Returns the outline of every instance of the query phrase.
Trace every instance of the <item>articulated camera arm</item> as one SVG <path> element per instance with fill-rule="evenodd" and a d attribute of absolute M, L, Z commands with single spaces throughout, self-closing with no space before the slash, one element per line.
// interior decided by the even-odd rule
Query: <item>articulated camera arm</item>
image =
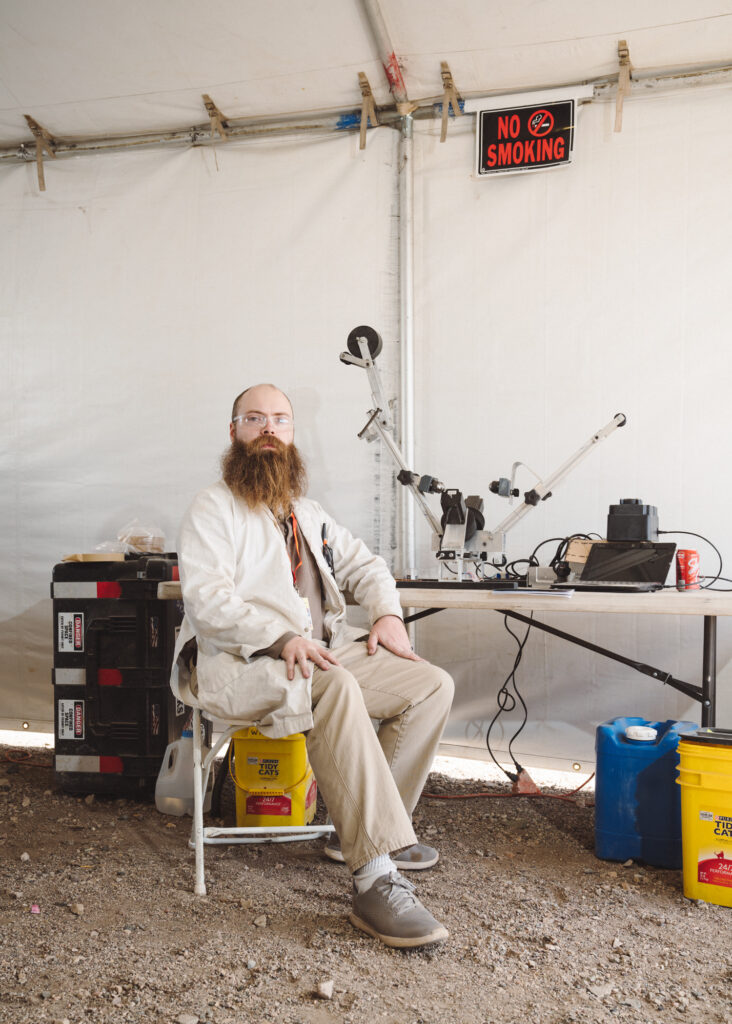
<path fill-rule="evenodd" d="M 462 560 L 486 560 L 489 553 L 504 554 L 506 534 L 533 508 L 550 497 L 557 486 L 593 449 L 603 439 L 627 422 L 623 413 L 616 414 L 611 421 L 595 433 L 568 459 L 553 473 L 544 480 L 538 480 L 532 489 L 524 493 L 524 501 L 490 531 L 478 530 L 471 537 L 471 552 L 465 552 L 465 528 L 468 522 L 451 524 L 447 510 L 442 522 L 435 517 L 424 496 L 426 492 L 457 496 L 462 502 L 462 493 L 455 491 L 448 491 L 439 480 L 429 476 L 421 476 L 410 470 L 393 436 L 394 427 L 375 361 L 382 349 L 382 337 L 372 328 L 365 325 L 352 329 L 347 340 L 347 349 L 339 357 L 344 364 L 359 366 L 367 371 L 374 405 L 367 422 L 357 436 L 370 442 L 378 437 L 383 441 L 399 468 L 397 479 L 410 489 L 438 541 L 438 558 L 442 560 L 456 560 L 459 566 L 458 579 L 462 574 Z M 467 500 L 481 512 L 483 502 L 477 495 Z M 505 489 L 499 491 L 497 485 L 490 488 L 507 497 L 508 493 Z"/>
<path fill-rule="evenodd" d="M 499 538 L 503 536 L 537 505 L 551 497 L 554 489 L 593 449 L 601 441 L 618 428 L 626 424 L 626 416 L 622 413 L 617 413 L 612 420 L 594 434 L 568 459 L 553 473 L 544 480 L 539 480 L 532 489 L 524 493 L 524 502 L 513 510 L 490 532 L 492 537 Z"/>

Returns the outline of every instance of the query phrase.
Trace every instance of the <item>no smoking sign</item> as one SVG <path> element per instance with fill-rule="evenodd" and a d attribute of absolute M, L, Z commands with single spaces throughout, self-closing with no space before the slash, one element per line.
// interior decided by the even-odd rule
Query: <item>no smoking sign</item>
<path fill-rule="evenodd" d="M 533 170 L 570 163 L 573 143 L 575 104 L 573 99 L 559 102 L 496 110 L 480 110 L 478 125 L 478 175 Z"/>

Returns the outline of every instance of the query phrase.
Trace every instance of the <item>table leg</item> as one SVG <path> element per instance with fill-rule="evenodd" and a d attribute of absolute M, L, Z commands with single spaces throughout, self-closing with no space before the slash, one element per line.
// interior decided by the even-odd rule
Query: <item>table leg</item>
<path fill-rule="evenodd" d="M 702 706 L 701 721 L 702 727 L 713 727 L 716 723 L 716 643 L 717 629 L 716 616 L 704 616 L 703 658 L 702 681 Z"/>

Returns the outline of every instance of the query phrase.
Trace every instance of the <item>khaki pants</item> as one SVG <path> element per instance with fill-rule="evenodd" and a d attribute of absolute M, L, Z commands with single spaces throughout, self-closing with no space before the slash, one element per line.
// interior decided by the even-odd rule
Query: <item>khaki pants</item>
<path fill-rule="evenodd" d="M 429 663 L 403 659 L 380 647 L 370 656 L 364 642 L 353 642 L 332 651 L 341 664 L 324 671 L 313 666 L 312 692 L 314 727 L 307 735 L 307 749 L 314 773 L 339 837 L 344 858 L 352 872 L 374 858 L 412 845 L 416 840 L 410 818 L 421 793 L 450 710 L 454 688 L 450 675 Z M 373 732 L 372 718 L 380 721 L 378 733 Z"/>

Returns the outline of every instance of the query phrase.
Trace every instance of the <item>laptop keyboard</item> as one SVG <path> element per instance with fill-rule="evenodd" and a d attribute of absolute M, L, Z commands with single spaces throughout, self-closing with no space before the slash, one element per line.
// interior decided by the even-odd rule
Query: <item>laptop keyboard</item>
<path fill-rule="evenodd" d="M 662 584 L 647 582 L 640 582 L 636 583 L 612 581 L 594 581 L 588 582 L 578 581 L 573 583 L 552 583 L 552 589 L 571 589 L 587 591 L 614 592 L 653 592 L 664 588 Z"/>

